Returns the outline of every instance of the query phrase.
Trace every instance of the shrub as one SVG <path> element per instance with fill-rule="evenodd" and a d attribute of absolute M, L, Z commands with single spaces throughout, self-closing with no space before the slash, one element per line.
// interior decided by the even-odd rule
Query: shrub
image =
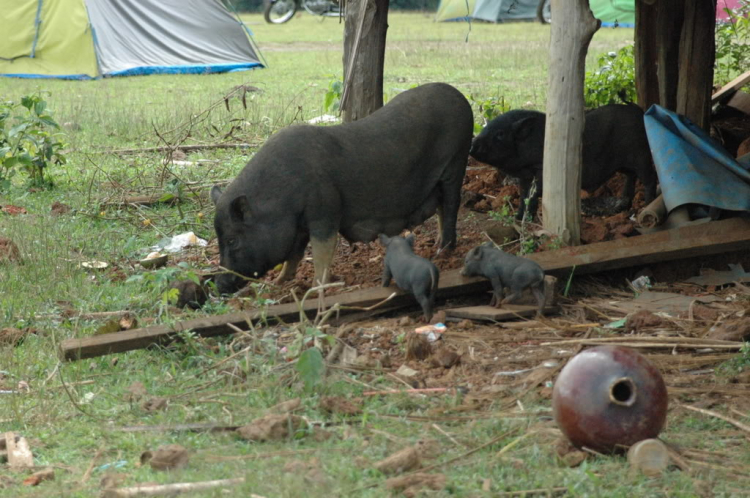
<path fill-rule="evenodd" d="M 720 85 L 724 84 L 746 70 L 750 60 L 750 0 L 741 0 L 737 9 L 725 9 L 730 19 L 726 22 L 718 22 L 716 26 L 715 39 L 716 39 L 715 82 Z"/>
<path fill-rule="evenodd" d="M 630 102 L 636 102 L 634 45 L 629 45 L 616 52 L 611 52 L 598 58 L 598 68 L 585 74 L 584 92 L 585 106 L 589 108 L 595 108 L 605 105 L 620 102 L 623 97 Z"/>
<path fill-rule="evenodd" d="M 60 128 L 50 115 L 41 91 L 34 94 L 22 97 L 20 103 L 10 101 L 0 102 L 0 191 L 10 188 L 12 178 L 21 170 L 26 171 L 31 186 L 40 187 L 51 187 L 52 183 L 47 174 L 49 165 L 54 164 L 61 165 L 67 162 L 61 151 L 66 145 L 60 140 L 61 134 L 53 132 Z"/>

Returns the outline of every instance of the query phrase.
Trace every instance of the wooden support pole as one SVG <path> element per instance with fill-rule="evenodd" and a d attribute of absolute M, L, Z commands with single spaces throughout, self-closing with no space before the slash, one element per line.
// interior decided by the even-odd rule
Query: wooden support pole
<path fill-rule="evenodd" d="M 684 22 L 680 40 L 679 65 L 679 78 L 676 90 L 677 112 L 687 117 L 708 132 L 710 115 L 710 103 L 713 84 L 715 53 L 715 22 L 716 0 L 695 0 L 688 2 L 684 2 Z"/>
<path fill-rule="evenodd" d="M 654 4 L 657 9 L 654 27 L 657 47 L 657 65 L 659 104 L 669 110 L 676 110 L 677 104 L 677 87 L 679 75 L 678 65 L 680 50 L 680 39 L 683 20 L 684 0 L 660 0 Z"/>
<path fill-rule="evenodd" d="M 540 264 L 547 273 L 567 280 L 572 270 L 577 275 L 666 261 L 750 249 L 750 219 L 733 218 L 725 220 L 690 226 L 628 238 L 532 254 L 527 257 Z M 190 330 L 201 336 L 227 335 L 234 331 L 227 324 L 244 326 L 247 319 L 258 320 L 264 315 L 270 318 L 277 317 L 285 321 L 299 320 L 299 309 L 294 303 L 270 306 L 261 312 L 236 313 L 182 321 L 170 326 L 162 325 L 88 337 L 67 339 L 61 343 L 61 355 L 63 359 L 74 360 L 133 350 L 174 339 L 177 331 Z M 491 288 L 489 281 L 479 278 L 462 277 L 459 270 L 442 272 L 437 299 L 485 293 Z M 337 303 L 348 306 L 369 306 L 385 299 L 394 291 L 390 288 L 375 287 L 359 291 L 325 298 L 325 306 L 330 307 Z M 400 293 L 386 304 L 390 306 L 417 305 L 411 294 Z M 317 302 L 305 303 L 305 311 L 310 317 L 316 313 Z M 352 313 L 342 309 L 342 314 Z"/>
<path fill-rule="evenodd" d="M 635 72 L 637 96 L 638 103 L 645 112 L 653 104 L 659 104 L 659 85 L 657 73 L 656 16 L 657 6 L 649 3 L 645 0 L 635 0 Z"/>
<path fill-rule="evenodd" d="M 564 245 L 580 245 L 580 204 L 582 145 L 584 122 L 584 102 L 583 93 L 586 55 L 589 44 L 595 32 L 599 29 L 601 22 L 593 17 L 587 0 L 552 0 L 551 7 L 555 20 L 551 24 L 549 83 L 544 151 L 542 204 L 544 228 L 559 236 Z"/>

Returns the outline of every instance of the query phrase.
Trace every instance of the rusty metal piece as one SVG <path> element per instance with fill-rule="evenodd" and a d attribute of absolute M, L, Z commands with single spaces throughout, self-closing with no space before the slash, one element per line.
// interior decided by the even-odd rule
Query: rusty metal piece
<path fill-rule="evenodd" d="M 601 346 L 584 351 L 573 358 L 562 370 L 554 386 L 552 400 L 555 420 L 566 437 L 577 447 L 586 447 L 602 453 L 621 451 L 641 440 L 657 437 L 665 423 L 667 408 L 667 390 L 661 374 L 647 359 L 632 349 L 619 346 Z"/>

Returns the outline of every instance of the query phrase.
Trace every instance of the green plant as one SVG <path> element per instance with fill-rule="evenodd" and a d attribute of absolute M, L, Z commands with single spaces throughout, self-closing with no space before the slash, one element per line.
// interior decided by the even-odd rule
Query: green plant
<path fill-rule="evenodd" d="M 717 370 L 720 375 L 727 376 L 733 376 L 738 374 L 749 368 L 750 368 L 750 342 L 744 342 L 740 349 L 739 353 L 736 356 L 720 365 Z"/>
<path fill-rule="evenodd" d="M 488 214 L 492 220 L 498 221 L 502 223 L 506 226 L 513 226 L 515 220 L 512 207 L 510 203 L 510 196 L 504 196 L 502 200 L 502 207 L 497 211 L 492 210 L 488 212 Z"/>
<path fill-rule="evenodd" d="M 597 62 L 598 68 L 585 74 L 584 92 L 585 106 L 590 109 L 613 103 L 623 99 L 629 102 L 636 102 L 634 45 L 628 45 L 615 52 L 610 52 L 600 57 Z"/>
<path fill-rule="evenodd" d="M 469 99 L 477 111 L 476 114 L 482 118 L 482 123 L 474 123 L 474 130 L 475 134 L 479 134 L 489 121 L 502 114 L 511 110 L 511 106 L 506 102 L 504 97 L 493 97 L 485 99 L 476 99 L 473 95 L 469 95 Z"/>
<path fill-rule="evenodd" d="M 43 92 L 38 92 L 22 97 L 20 104 L 10 101 L 0 102 L 0 190 L 7 190 L 10 186 L 11 180 L 20 167 L 28 173 L 30 185 L 36 187 L 51 187 L 52 183 L 48 176 L 44 178 L 49 164 L 61 165 L 66 163 L 66 158 L 60 151 L 67 145 L 60 140 L 61 135 L 52 131 L 59 129 L 59 125 L 52 118 L 47 107 L 47 103 L 43 98 Z"/>
<path fill-rule="evenodd" d="M 715 72 L 715 80 L 717 84 L 724 84 L 747 69 L 748 64 L 750 64 L 750 0 L 740 0 L 738 7 L 734 9 L 726 8 L 729 19 L 725 22 L 717 22 L 715 35 L 716 47 Z"/>
<path fill-rule="evenodd" d="M 148 288 L 158 290 L 165 288 L 172 282 L 176 280 L 190 280 L 200 285 L 200 280 L 196 272 L 190 268 L 189 264 L 185 262 L 180 262 L 176 266 L 163 268 L 130 276 L 125 283 L 141 283 Z M 160 296 L 161 305 L 164 307 L 170 304 L 175 304 L 179 297 L 179 289 L 167 289 L 162 292 Z"/>
<path fill-rule="evenodd" d="M 300 356 L 296 364 L 296 369 L 305 386 L 305 390 L 310 392 L 323 381 L 326 368 L 324 359 L 320 350 L 315 346 L 304 351 Z"/>
<path fill-rule="evenodd" d="M 340 103 L 343 92 L 343 82 L 338 79 L 334 79 L 329 82 L 328 89 L 325 95 L 324 106 L 325 113 L 332 112 L 337 114 L 340 108 Z"/>

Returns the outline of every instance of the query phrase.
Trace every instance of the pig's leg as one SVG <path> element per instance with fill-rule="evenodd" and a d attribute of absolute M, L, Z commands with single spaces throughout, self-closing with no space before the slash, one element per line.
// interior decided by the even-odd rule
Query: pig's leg
<path fill-rule="evenodd" d="M 298 234 L 294 242 L 291 253 L 284 263 L 281 272 L 274 282 L 277 284 L 281 284 L 287 281 L 295 278 L 297 266 L 303 258 L 305 249 L 309 241 L 309 237 L 305 234 Z"/>
<path fill-rule="evenodd" d="M 537 315 L 539 316 L 543 316 L 543 313 L 546 299 L 544 289 L 544 282 L 542 281 L 541 283 L 536 285 L 532 288 L 532 292 L 536 299 L 538 304 L 538 308 Z"/>
<path fill-rule="evenodd" d="M 514 302 L 521 296 L 524 289 L 521 285 L 511 285 L 510 290 L 511 288 L 511 294 L 506 297 L 502 300 L 502 304 L 509 304 Z"/>
<path fill-rule="evenodd" d="M 331 280 L 330 267 L 332 263 L 338 240 L 338 235 L 335 231 L 332 236 L 326 239 L 318 239 L 312 236 L 311 241 L 314 270 L 314 277 L 313 286 L 324 284 Z"/>
<path fill-rule="evenodd" d="M 384 287 L 388 287 L 391 285 L 392 275 L 390 269 L 387 264 L 384 267 L 383 275 L 382 280 L 382 286 Z"/>
<path fill-rule="evenodd" d="M 493 296 L 489 305 L 497 308 L 501 308 L 501 300 L 503 295 L 504 289 L 504 285 L 499 277 L 492 277 L 490 279 L 493 289 Z"/>
<path fill-rule="evenodd" d="M 442 199 L 441 205 L 437 207 L 438 223 L 440 234 L 438 248 L 440 250 L 446 250 L 449 254 L 456 246 L 456 228 L 458 213 L 460 205 L 461 190 L 465 174 L 468 152 L 453 159 L 451 164 L 460 163 L 460 167 L 449 166 L 450 171 L 458 171 L 458 173 L 449 178 L 443 179 L 440 184 Z"/>
<path fill-rule="evenodd" d="M 430 299 L 427 295 L 423 293 L 415 296 L 423 311 L 423 319 L 425 323 L 429 323 L 432 318 L 433 314 L 432 303 Z"/>
<path fill-rule="evenodd" d="M 626 180 L 625 185 L 623 191 L 623 197 L 625 205 L 628 209 L 632 204 L 635 192 L 635 187 L 636 175 L 632 172 L 627 172 L 622 172 L 626 175 Z"/>

